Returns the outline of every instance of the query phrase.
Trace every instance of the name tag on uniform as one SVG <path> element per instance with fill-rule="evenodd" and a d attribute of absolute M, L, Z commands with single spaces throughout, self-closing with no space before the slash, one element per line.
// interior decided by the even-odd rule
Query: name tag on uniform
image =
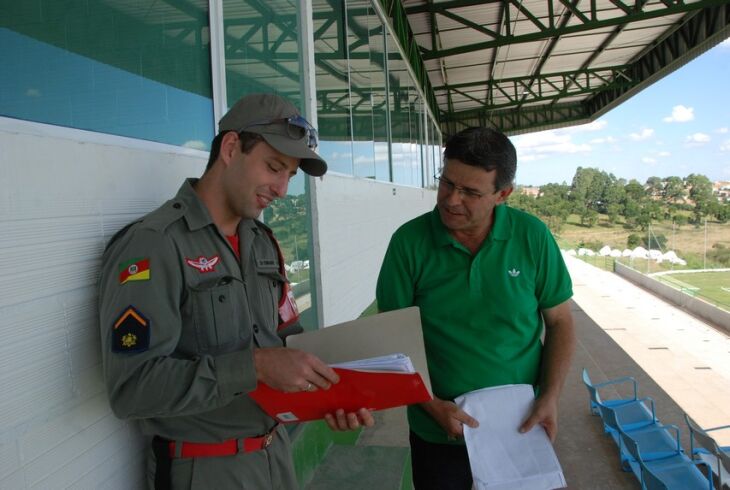
<path fill-rule="evenodd" d="M 278 265 L 279 266 L 277 261 L 272 259 L 257 259 L 257 267 L 262 268 L 278 268 Z"/>

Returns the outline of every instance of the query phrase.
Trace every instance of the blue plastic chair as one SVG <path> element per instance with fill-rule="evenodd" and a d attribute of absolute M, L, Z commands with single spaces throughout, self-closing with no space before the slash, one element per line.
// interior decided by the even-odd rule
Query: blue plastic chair
<path fill-rule="evenodd" d="M 722 488 L 724 482 L 730 485 L 730 470 L 722 465 L 722 458 L 723 453 L 730 459 L 730 446 L 720 447 L 716 441 L 709 433 L 713 431 L 730 429 L 730 425 L 716 427 L 704 429 L 687 414 L 685 412 L 684 416 L 690 433 L 690 454 L 696 460 L 704 461 L 712 470 L 718 480 L 718 488 Z"/>
<path fill-rule="evenodd" d="M 620 434 L 627 434 L 633 441 L 642 447 L 642 456 L 645 461 L 653 461 L 671 457 L 678 453 L 683 453 L 679 439 L 679 429 L 672 425 L 664 425 L 658 422 L 647 426 L 627 429 L 617 418 L 617 410 L 603 405 L 599 405 L 599 410 L 605 424 L 609 427 L 611 435 L 618 447 L 621 467 L 626 471 L 638 468 L 636 458 L 626 451 Z M 670 431 L 675 431 L 674 437 Z"/>
<path fill-rule="evenodd" d="M 726 475 L 730 475 L 730 452 L 720 451 L 719 458 L 720 462 L 722 471 L 724 471 Z M 730 488 L 730 479 L 722 481 L 725 481 L 724 487 L 720 483 L 717 488 Z"/>
<path fill-rule="evenodd" d="M 638 384 L 633 377 L 623 377 L 614 379 L 599 383 L 593 383 L 591 380 L 586 368 L 583 368 L 582 373 L 582 379 L 588 390 L 590 395 L 589 407 L 592 414 L 597 415 L 599 414 L 594 398 L 598 397 L 604 405 L 612 407 L 637 401 L 638 397 Z M 632 383 L 633 387 L 633 396 L 630 398 L 624 398 L 610 399 L 602 400 L 598 391 L 599 389 L 607 386 L 623 384 L 624 383 Z M 592 395 L 595 391 L 596 396 Z"/>
<path fill-rule="evenodd" d="M 589 393 L 591 413 L 600 414 L 599 404 L 614 410 L 622 428 L 627 431 L 656 424 L 658 420 L 655 414 L 654 401 L 649 397 L 638 399 L 638 386 L 636 380 L 630 377 L 623 377 L 596 384 L 592 383 L 585 367 L 582 373 L 583 381 Z M 633 385 L 633 396 L 629 398 L 617 398 L 605 400 L 600 396 L 599 390 L 607 386 L 614 385 L 631 381 Z M 604 421 L 604 431 L 612 435 L 613 439 L 618 441 L 617 435 L 613 431 Z"/>
<path fill-rule="evenodd" d="M 646 460 L 641 446 L 628 434 L 620 431 L 620 438 L 632 460 L 631 469 L 641 484 L 641 488 L 647 490 L 662 490 L 666 489 L 675 490 L 710 490 L 714 488 L 710 469 L 705 476 L 699 469 L 696 464 L 706 465 L 702 462 L 696 463 L 683 453 L 679 447 L 675 453 L 670 456 L 654 460 Z M 656 427 L 657 431 L 666 430 L 666 427 Z"/>

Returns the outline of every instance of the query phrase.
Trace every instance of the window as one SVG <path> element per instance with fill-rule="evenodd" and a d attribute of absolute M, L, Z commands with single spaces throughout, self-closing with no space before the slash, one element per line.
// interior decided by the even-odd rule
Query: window
<path fill-rule="evenodd" d="M 0 29 L 0 115 L 27 120 L 155 141 L 207 150 L 213 135 L 213 121 L 207 0 L 188 0 L 182 8 L 174 4 L 145 0 L 126 1 L 116 0 L 97 1 L 73 0 L 58 2 L 30 0 L 4 3 Z"/>

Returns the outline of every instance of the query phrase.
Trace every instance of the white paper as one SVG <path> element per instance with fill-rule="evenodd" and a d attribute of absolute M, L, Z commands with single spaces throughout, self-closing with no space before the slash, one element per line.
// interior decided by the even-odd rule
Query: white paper
<path fill-rule="evenodd" d="M 479 427 L 475 429 L 464 426 L 464 435 L 476 490 L 549 490 L 566 487 L 563 472 L 552 445 L 543 427 L 538 425 L 525 434 L 519 433 L 518 429 L 527 417 L 534 401 L 533 387 L 529 385 L 507 385 L 483 389 L 464 394 L 455 400 L 459 407 L 479 421 Z"/>
<path fill-rule="evenodd" d="M 409 357 L 402 353 L 395 353 L 397 354 L 387 355 L 364 359 L 333 364 L 329 366 L 347 369 L 369 371 L 399 372 L 406 373 L 414 373 L 415 370 Z"/>

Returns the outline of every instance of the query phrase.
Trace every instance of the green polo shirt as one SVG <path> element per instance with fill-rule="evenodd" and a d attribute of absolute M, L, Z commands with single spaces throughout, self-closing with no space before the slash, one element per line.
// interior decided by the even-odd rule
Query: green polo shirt
<path fill-rule="evenodd" d="M 560 304 L 572 297 L 572 283 L 558 247 L 547 227 L 538 218 L 505 205 L 495 207 L 493 228 L 475 255 L 454 239 L 442 223 L 437 209 L 404 223 L 393 235 L 383 262 L 377 284 L 376 296 L 380 311 L 388 311 L 415 305 L 420 307 L 429 372 L 434 395 L 438 398 L 452 400 L 463 393 L 490 386 L 521 383 L 536 384 L 540 367 L 543 323 L 540 311 Z M 419 406 L 409 406 L 408 413 L 411 429 L 427 442 L 448 443 L 444 430 Z"/>

